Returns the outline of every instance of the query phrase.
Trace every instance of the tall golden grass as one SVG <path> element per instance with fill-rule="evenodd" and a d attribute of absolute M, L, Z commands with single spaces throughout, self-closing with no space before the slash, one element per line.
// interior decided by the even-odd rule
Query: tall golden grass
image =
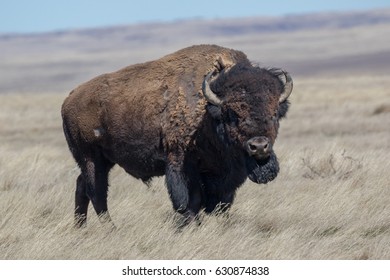
<path fill-rule="evenodd" d="M 73 229 L 73 216 L 75 181 L 79 171 L 68 150 L 61 128 L 60 109 L 65 94 L 1 95 L 0 107 L 0 259 L 390 259 L 390 178 L 389 174 L 390 136 L 390 82 L 387 76 L 368 75 L 363 76 L 343 76 L 331 78 L 297 78 L 291 100 L 292 105 L 287 118 L 282 122 L 275 149 L 280 161 L 281 172 L 274 181 L 266 185 L 258 185 L 248 182 L 239 189 L 234 204 L 228 216 L 215 216 L 201 215 L 202 225 L 191 225 L 179 230 L 176 222 L 178 217 L 172 209 L 162 178 L 155 178 L 150 187 L 134 179 L 119 168 L 114 168 L 110 175 L 109 210 L 118 230 L 112 231 L 99 223 L 94 210 L 90 208 L 87 228 Z"/>

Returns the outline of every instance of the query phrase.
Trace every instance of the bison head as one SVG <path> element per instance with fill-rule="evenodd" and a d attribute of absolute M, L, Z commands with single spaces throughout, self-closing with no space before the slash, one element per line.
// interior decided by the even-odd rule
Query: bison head
<path fill-rule="evenodd" d="M 207 110 L 214 121 L 217 134 L 227 148 L 239 152 L 245 159 L 248 176 L 255 183 L 266 183 L 274 179 L 279 171 L 279 165 L 273 149 L 273 145 L 277 136 L 279 125 L 279 120 L 284 117 L 287 112 L 289 104 L 287 99 L 292 91 L 293 83 L 289 73 L 279 69 L 264 69 L 247 64 L 243 65 L 238 64 L 229 69 L 226 69 L 217 74 L 211 72 L 205 77 L 202 89 L 204 95 L 208 102 Z"/>

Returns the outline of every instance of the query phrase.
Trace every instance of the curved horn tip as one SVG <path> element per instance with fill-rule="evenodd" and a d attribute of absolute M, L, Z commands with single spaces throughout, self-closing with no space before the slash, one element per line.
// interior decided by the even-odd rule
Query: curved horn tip
<path fill-rule="evenodd" d="M 204 96 L 208 102 L 216 106 L 220 106 L 224 103 L 223 102 L 220 98 L 219 100 L 218 96 L 211 90 L 208 82 L 211 77 L 215 72 L 216 71 L 212 71 L 208 73 L 204 79 L 203 83 L 202 84 L 202 91 Z"/>
<path fill-rule="evenodd" d="M 287 71 L 283 70 L 281 70 L 285 78 L 284 90 L 281 95 L 279 99 L 279 103 L 281 103 L 285 101 L 290 95 L 293 89 L 293 81 L 290 75 Z"/>

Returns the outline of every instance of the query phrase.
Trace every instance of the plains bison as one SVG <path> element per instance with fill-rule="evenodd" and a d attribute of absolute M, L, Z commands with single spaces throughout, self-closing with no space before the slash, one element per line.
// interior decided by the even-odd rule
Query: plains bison
<path fill-rule="evenodd" d="M 133 176 L 147 183 L 152 177 L 165 175 L 165 181 L 174 209 L 191 221 L 203 208 L 208 214 L 216 209 L 226 210 L 232 203 L 237 189 L 248 178 L 254 182 L 264 184 L 274 179 L 278 175 L 279 167 L 273 147 L 279 129 L 279 121 L 287 112 L 289 105 L 288 97 L 292 91 L 293 84 L 290 75 L 281 69 L 264 69 L 252 64 L 243 52 L 213 45 L 199 45 L 183 49 L 154 61 L 129 66 L 118 71 L 96 77 L 73 90 L 64 102 L 62 108 L 63 128 L 68 145 L 81 170 L 77 180 L 75 213 L 76 225 L 81 226 L 86 222 L 88 205 L 90 200 L 101 221 L 111 221 L 107 206 L 108 176 L 110 170 L 116 163 Z"/>

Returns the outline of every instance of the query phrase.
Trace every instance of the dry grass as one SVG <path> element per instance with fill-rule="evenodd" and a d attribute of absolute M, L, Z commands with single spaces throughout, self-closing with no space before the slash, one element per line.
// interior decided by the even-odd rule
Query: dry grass
<path fill-rule="evenodd" d="M 390 103 L 390 82 L 385 73 L 389 73 L 390 25 L 387 21 L 341 28 L 330 19 L 326 28 L 313 28 L 270 32 L 253 29 L 232 33 L 228 26 L 240 26 L 240 22 L 199 22 L 165 25 L 147 25 L 119 29 L 10 38 L 0 37 L 3 49 L 0 55 L 0 259 L 390 259 Z M 60 108 L 66 92 L 81 82 L 98 74 L 114 70 L 127 64 L 153 59 L 182 47 L 203 42 L 214 43 L 242 50 L 252 59 L 264 65 L 283 66 L 292 73 L 295 85 L 291 98 L 292 106 L 287 119 L 282 122 L 275 149 L 280 160 L 281 171 L 277 179 L 267 185 L 256 185 L 249 182 L 240 188 L 229 216 L 202 216 L 201 226 L 191 225 L 181 230 L 177 228 L 177 215 L 173 212 L 162 177 L 156 178 L 149 188 L 117 168 L 112 171 L 110 179 L 109 208 L 118 230 L 112 232 L 101 225 L 91 208 L 87 228 L 77 230 L 73 228 L 73 216 L 75 181 L 79 172 L 66 145 L 61 127 Z M 310 27 L 314 20 L 295 18 Z M 136 34 L 149 35 L 138 40 Z M 229 32 L 213 33 L 218 28 Z"/>
<path fill-rule="evenodd" d="M 91 209 L 87 229 L 76 230 L 72 227 L 75 180 L 78 170 L 67 149 L 61 129 L 60 108 L 64 95 L 1 95 L 0 108 L 0 259 L 390 259 L 390 181 L 389 176 L 390 128 L 390 82 L 386 76 L 364 76 L 327 79 L 296 79 L 291 108 L 287 119 L 283 121 L 275 148 L 280 160 L 281 172 L 277 179 L 268 185 L 257 185 L 247 182 L 239 191 L 229 217 L 203 216 L 201 226 L 191 225 L 179 231 L 176 226 L 177 217 L 173 212 L 162 178 L 155 179 L 150 189 L 118 168 L 111 172 L 109 203 L 112 216 L 118 228 L 112 232 L 102 226 Z"/>

